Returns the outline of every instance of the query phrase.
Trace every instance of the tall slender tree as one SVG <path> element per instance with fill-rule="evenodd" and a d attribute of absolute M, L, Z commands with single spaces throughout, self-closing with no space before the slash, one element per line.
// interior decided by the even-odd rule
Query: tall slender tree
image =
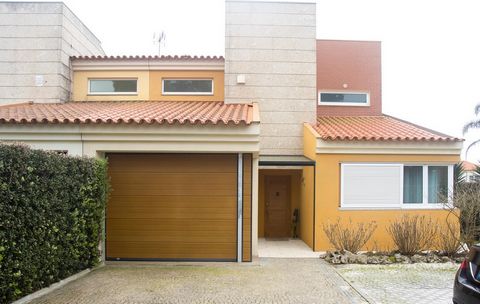
<path fill-rule="evenodd" d="M 465 183 L 466 180 L 465 175 L 465 169 L 462 162 L 460 162 L 454 165 L 454 187 L 456 187 Z"/>
<path fill-rule="evenodd" d="M 468 131 L 476 129 L 480 129 L 480 104 L 477 104 L 474 111 L 477 118 L 466 124 L 463 129 L 463 134 L 466 134 Z M 468 153 L 469 149 L 476 145 L 477 145 L 480 143 L 480 139 L 477 139 L 468 146 L 466 150 L 466 154 Z"/>

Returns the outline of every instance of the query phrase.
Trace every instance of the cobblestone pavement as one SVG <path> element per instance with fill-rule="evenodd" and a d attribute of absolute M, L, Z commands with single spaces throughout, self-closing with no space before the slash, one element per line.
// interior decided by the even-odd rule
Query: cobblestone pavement
<path fill-rule="evenodd" d="M 47 295 L 32 302 L 37 304 L 56 303 L 310 303 L 333 303 L 337 304 L 348 303 L 365 303 L 361 297 L 337 274 L 333 267 L 319 259 L 276 259 L 271 258 L 243 264 L 229 263 L 200 264 L 196 263 L 168 263 L 131 264 L 125 263 L 110 265 L 97 269 L 85 276 Z"/>
<path fill-rule="evenodd" d="M 452 292 L 455 273 L 460 265 L 449 263 L 444 264 L 406 264 L 384 265 L 347 265 L 337 266 L 336 269 L 358 291 L 371 303 L 386 303 L 390 304 L 404 303 L 427 304 L 436 303 L 434 304 L 452 303 Z"/>

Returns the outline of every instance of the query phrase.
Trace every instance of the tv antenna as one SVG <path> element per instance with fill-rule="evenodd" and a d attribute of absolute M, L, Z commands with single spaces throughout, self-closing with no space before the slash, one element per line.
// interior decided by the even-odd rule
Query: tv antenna
<path fill-rule="evenodd" d="M 158 54 L 160 57 L 161 53 L 161 49 L 162 45 L 165 46 L 166 35 L 164 31 L 160 31 L 162 32 L 155 32 L 153 36 L 153 41 L 154 45 L 158 45 Z"/>

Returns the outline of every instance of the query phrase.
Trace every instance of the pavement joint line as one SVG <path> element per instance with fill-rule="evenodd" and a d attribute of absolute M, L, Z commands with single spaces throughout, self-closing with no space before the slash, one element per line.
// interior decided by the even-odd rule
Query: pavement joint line
<path fill-rule="evenodd" d="M 330 265 L 341 279 L 347 283 L 360 297 L 368 303 L 373 304 L 377 303 L 377 302 L 366 295 L 360 292 L 360 288 L 356 286 L 352 283 L 347 280 L 336 268 L 334 265 Z"/>

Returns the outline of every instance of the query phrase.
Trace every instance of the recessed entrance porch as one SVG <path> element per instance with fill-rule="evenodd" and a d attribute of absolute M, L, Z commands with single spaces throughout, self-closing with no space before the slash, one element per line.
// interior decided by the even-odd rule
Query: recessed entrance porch
<path fill-rule="evenodd" d="M 318 257 L 318 253 L 313 253 L 314 227 L 314 184 L 313 179 L 315 162 L 303 156 L 270 156 L 259 158 L 258 196 L 258 257 Z"/>

